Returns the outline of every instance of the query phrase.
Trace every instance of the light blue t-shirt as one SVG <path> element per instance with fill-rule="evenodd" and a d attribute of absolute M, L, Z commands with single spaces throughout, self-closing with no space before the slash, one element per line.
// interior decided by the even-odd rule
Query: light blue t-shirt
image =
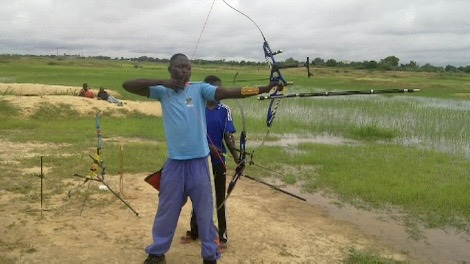
<path fill-rule="evenodd" d="M 161 85 L 149 87 L 149 97 L 160 101 L 162 108 L 166 140 L 168 147 L 169 158 L 179 160 L 184 160 L 204 157 L 209 154 L 209 150 L 206 135 L 206 128 L 205 109 L 207 101 L 214 100 L 216 87 L 207 83 L 191 83 L 182 91 L 176 92 Z"/>

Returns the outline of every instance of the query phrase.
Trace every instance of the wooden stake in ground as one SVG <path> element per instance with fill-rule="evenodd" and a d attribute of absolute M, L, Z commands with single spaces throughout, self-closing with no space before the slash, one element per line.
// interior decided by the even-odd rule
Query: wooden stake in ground
<path fill-rule="evenodd" d="M 43 176 L 44 178 L 43 171 L 43 156 L 41 156 L 40 159 L 41 172 L 40 175 L 41 180 L 40 191 L 41 208 L 41 217 L 42 219 L 43 203 Z"/>
<path fill-rule="evenodd" d="M 120 148 L 120 186 L 119 191 L 121 196 L 125 197 L 124 191 L 123 188 L 123 147 L 121 143 Z"/>
<path fill-rule="evenodd" d="M 41 213 L 41 220 L 43 217 L 43 211 L 48 211 L 48 210 L 43 208 L 44 198 L 43 192 L 44 182 L 43 165 L 43 156 L 40 156 L 40 176 L 39 174 L 40 180 L 40 209 L 39 209 Z M 34 211 L 36 211 L 35 209 Z"/>

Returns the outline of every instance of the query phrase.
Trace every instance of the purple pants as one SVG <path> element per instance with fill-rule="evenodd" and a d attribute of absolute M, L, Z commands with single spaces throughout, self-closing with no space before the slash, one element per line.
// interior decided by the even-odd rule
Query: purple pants
<path fill-rule="evenodd" d="M 188 160 L 176 160 L 168 159 L 166 162 L 162 172 L 162 176 L 160 184 L 159 203 L 152 230 L 153 239 L 153 243 L 146 247 L 146 253 L 154 255 L 162 255 L 168 251 L 172 242 L 182 207 L 186 203 L 188 195 L 190 198 L 197 217 L 197 222 L 199 229 L 198 233 L 201 243 L 201 254 L 203 259 L 208 260 L 215 260 L 220 258 L 220 254 L 218 251 L 218 233 L 213 221 L 214 205 L 214 200 L 212 188 L 212 184 L 207 157 Z"/>

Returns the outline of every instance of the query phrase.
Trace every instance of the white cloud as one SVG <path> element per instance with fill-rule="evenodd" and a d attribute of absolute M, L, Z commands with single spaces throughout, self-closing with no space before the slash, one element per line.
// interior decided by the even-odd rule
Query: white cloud
<path fill-rule="evenodd" d="M 281 1 L 226 0 L 232 5 L 252 18 L 262 29 L 273 50 L 281 49 L 285 51 L 278 59 L 293 57 L 302 61 L 305 57 L 355 61 L 378 60 L 395 54 L 404 64 L 412 60 L 420 64 L 429 63 L 436 65 L 452 64 L 457 66 L 470 64 L 470 20 L 466 19 L 466 11 L 470 10 L 470 2 L 455 0 L 408 0 L 387 1 L 383 0 L 347 0 L 313 1 L 309 0 Z M 56 54 L 58 46 L 60 53 L 121 57 L 150 56 L 164 58 L 176 52 L 192 54 L 213 0 L 179 0 L 174 1 L 148 0 L 133 1 L 129 0 L 86 0 L 82 1 L 62 0 L 17 0 L 3 2 L 0 14 L 0 53 Z M 245 17 L 231 9 L 220 0 L 216 0 L 196 53 L 197 58 L 263 60 L 262 39 L 258 29 Z"/>

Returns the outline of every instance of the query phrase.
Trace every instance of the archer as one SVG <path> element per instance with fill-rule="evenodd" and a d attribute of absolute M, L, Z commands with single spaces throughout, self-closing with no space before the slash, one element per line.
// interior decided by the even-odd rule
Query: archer
<path fill-rule="evenodd" d="M 192 200 L 197 219 L 202 249 L 201 253 L 204 263 L 216 263 L 220 256 L 218 249 L 219 240 L 217 230 L 212 219 L 214 209 L 208 160 L 209 152 L 208 142 L 205 134 L 206 126 L 204 115 L 207 101 L 218 101 L 229 98 L 243 98 L 267 92 L 273 88 L 282 89 L 276 81 L 262 87 L 248 87 L 227 89 L 206 83 L 195 83 L 189 82 L 191 75 L 191 64 L 186 55 L 178 53 L 171 57 L 168 69 L 172 79 L 166 80 L 139 79 L 126 81 L 123 85 L 124 89 L 132 93 L 144 96 L 160 101 L 162 108 L 166 139 L 169 157 L 164 165 L 160 185 L 159 202 L 152 230 L 153 243 L 146 247 L 148 256 L 144 263 L 166 263 L 164 254 L 169 250 L 175 231 L 180 212 L 188 197 Z"/>

